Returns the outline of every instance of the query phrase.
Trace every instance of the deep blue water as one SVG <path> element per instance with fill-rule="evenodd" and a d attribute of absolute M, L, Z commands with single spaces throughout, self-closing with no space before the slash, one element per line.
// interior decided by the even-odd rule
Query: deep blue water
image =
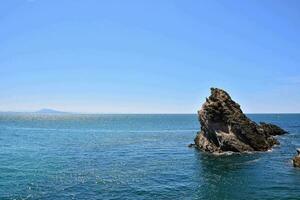
<path fill-rule="evenodd" d="M 296 154 L 295 148 L 300 146 L 300 114 L 248 115 L 255 121 L 274 122 L 291 133 L 279 137 L 280 145 L 269 152 L 248 154 L 214 156 L 186 147 L 192 142 L 199 127 L 196 115 L 49 115 L 27 114 L 0 114 L 0 199 L 146 199 L 271 199 L 300 199 L 300 170 L 292 167 L 291 158 Z"/>

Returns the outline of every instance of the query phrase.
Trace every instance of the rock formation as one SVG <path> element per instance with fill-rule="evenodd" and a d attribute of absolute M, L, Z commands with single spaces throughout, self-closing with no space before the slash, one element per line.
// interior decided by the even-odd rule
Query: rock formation
<path fill-rule="evenodd" d="M 300 149 L 297 149 L 297 151 L 298 155 L 293 158 L 293 163 L 294 167 L 300 167 Z"/>
<path fill-rule="evenodd" d="M 265 151 L 269 149 L 274 145 L 280 143 L 272 136 L 279 135 L 286 133 L 286 132 L 276 125 L 263 123 L 258 124 L 250 120 L 242 111 L 239 104 L 238 104 L 232 100 L 228 93 L 223 90 L 215 88 L 211 88 L 211 93 L 210 97 L 206 99 L 206 101 L 198 112 L 198 115 L 201 126 L 201 130 L 197 135 L 194 141 L 197 148 L 208 152 L 219 153 L 229 151 L 237 152 L 256 151 Z"/>

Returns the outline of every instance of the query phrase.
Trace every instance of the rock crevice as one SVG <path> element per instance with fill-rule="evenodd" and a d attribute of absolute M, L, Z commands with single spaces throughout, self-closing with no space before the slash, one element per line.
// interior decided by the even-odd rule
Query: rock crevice
<path fill-rule="evenodd" d="M 211 88 L 211 94 L 198 112 L 198 116 L 201 126 L 201 130 L 197 135 L 194 141 L 197 148 L 209 152 L 220 152 L 218 153 L 229 151 L 237 152 L 256 151 L 266 151 L 279 142 L 272 136 L 286 133 L 284 130 L 277 126 L 272 124 L 262 123 L 258 124 L 250 120 L 242 111 L 239 104 L 232 100 L 228 93 L 221 89 L 215 88 Z"/>

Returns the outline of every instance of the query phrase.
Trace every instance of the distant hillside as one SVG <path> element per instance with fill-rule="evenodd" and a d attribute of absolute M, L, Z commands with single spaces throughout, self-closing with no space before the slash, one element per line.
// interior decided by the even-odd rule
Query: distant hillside
<path fill-rule="evenodd" d="M 64 114 L 68 112 L 65 112 L 60 111 L 51 109 L 44 108 L 46 109 L 42 109 L 35 112 L 37 113 L 46 114 Z"/>

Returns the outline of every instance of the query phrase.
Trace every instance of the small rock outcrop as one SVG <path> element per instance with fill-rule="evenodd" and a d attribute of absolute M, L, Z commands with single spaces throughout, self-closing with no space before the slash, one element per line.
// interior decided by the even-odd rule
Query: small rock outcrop
<path fill-rule="evenodd" d="M 300 167 L 300 150 L 298 147 L 297 151 L 298 155 L 293 158 L 293 163 L 294 167 Z"/>
<path fill-rule="evenodd" d="M 278 135 L 282 135 L 286 133 L 287 133 L 287 132 L 276 125 L 272 124 L 264 123 L 265 122 L 260 122 L 260 126 L 267 134 L 275 136 Z"/>
<path fill-rule="evenodd" d="M 228 93 L 221 89 L 215 88 L 211 88 L 211 93 L 210 97 L 206 99 L 206 101 L 198 112 L 198 116 L 201 126 L 201 130 L 197 135 L 194 141 L 197 148 L 212 153 L 220 153 L 228 151 L 238 152 L 257 151 L 266 151 L 279 142 L 272 136 L 277 135 L 281 135 L 287 132 L 277 126 L 272 124 L 262 123 L 258 124 L 250 120 L 242 111 L 239 104 L 238 104 L 232 100 Z"/>

